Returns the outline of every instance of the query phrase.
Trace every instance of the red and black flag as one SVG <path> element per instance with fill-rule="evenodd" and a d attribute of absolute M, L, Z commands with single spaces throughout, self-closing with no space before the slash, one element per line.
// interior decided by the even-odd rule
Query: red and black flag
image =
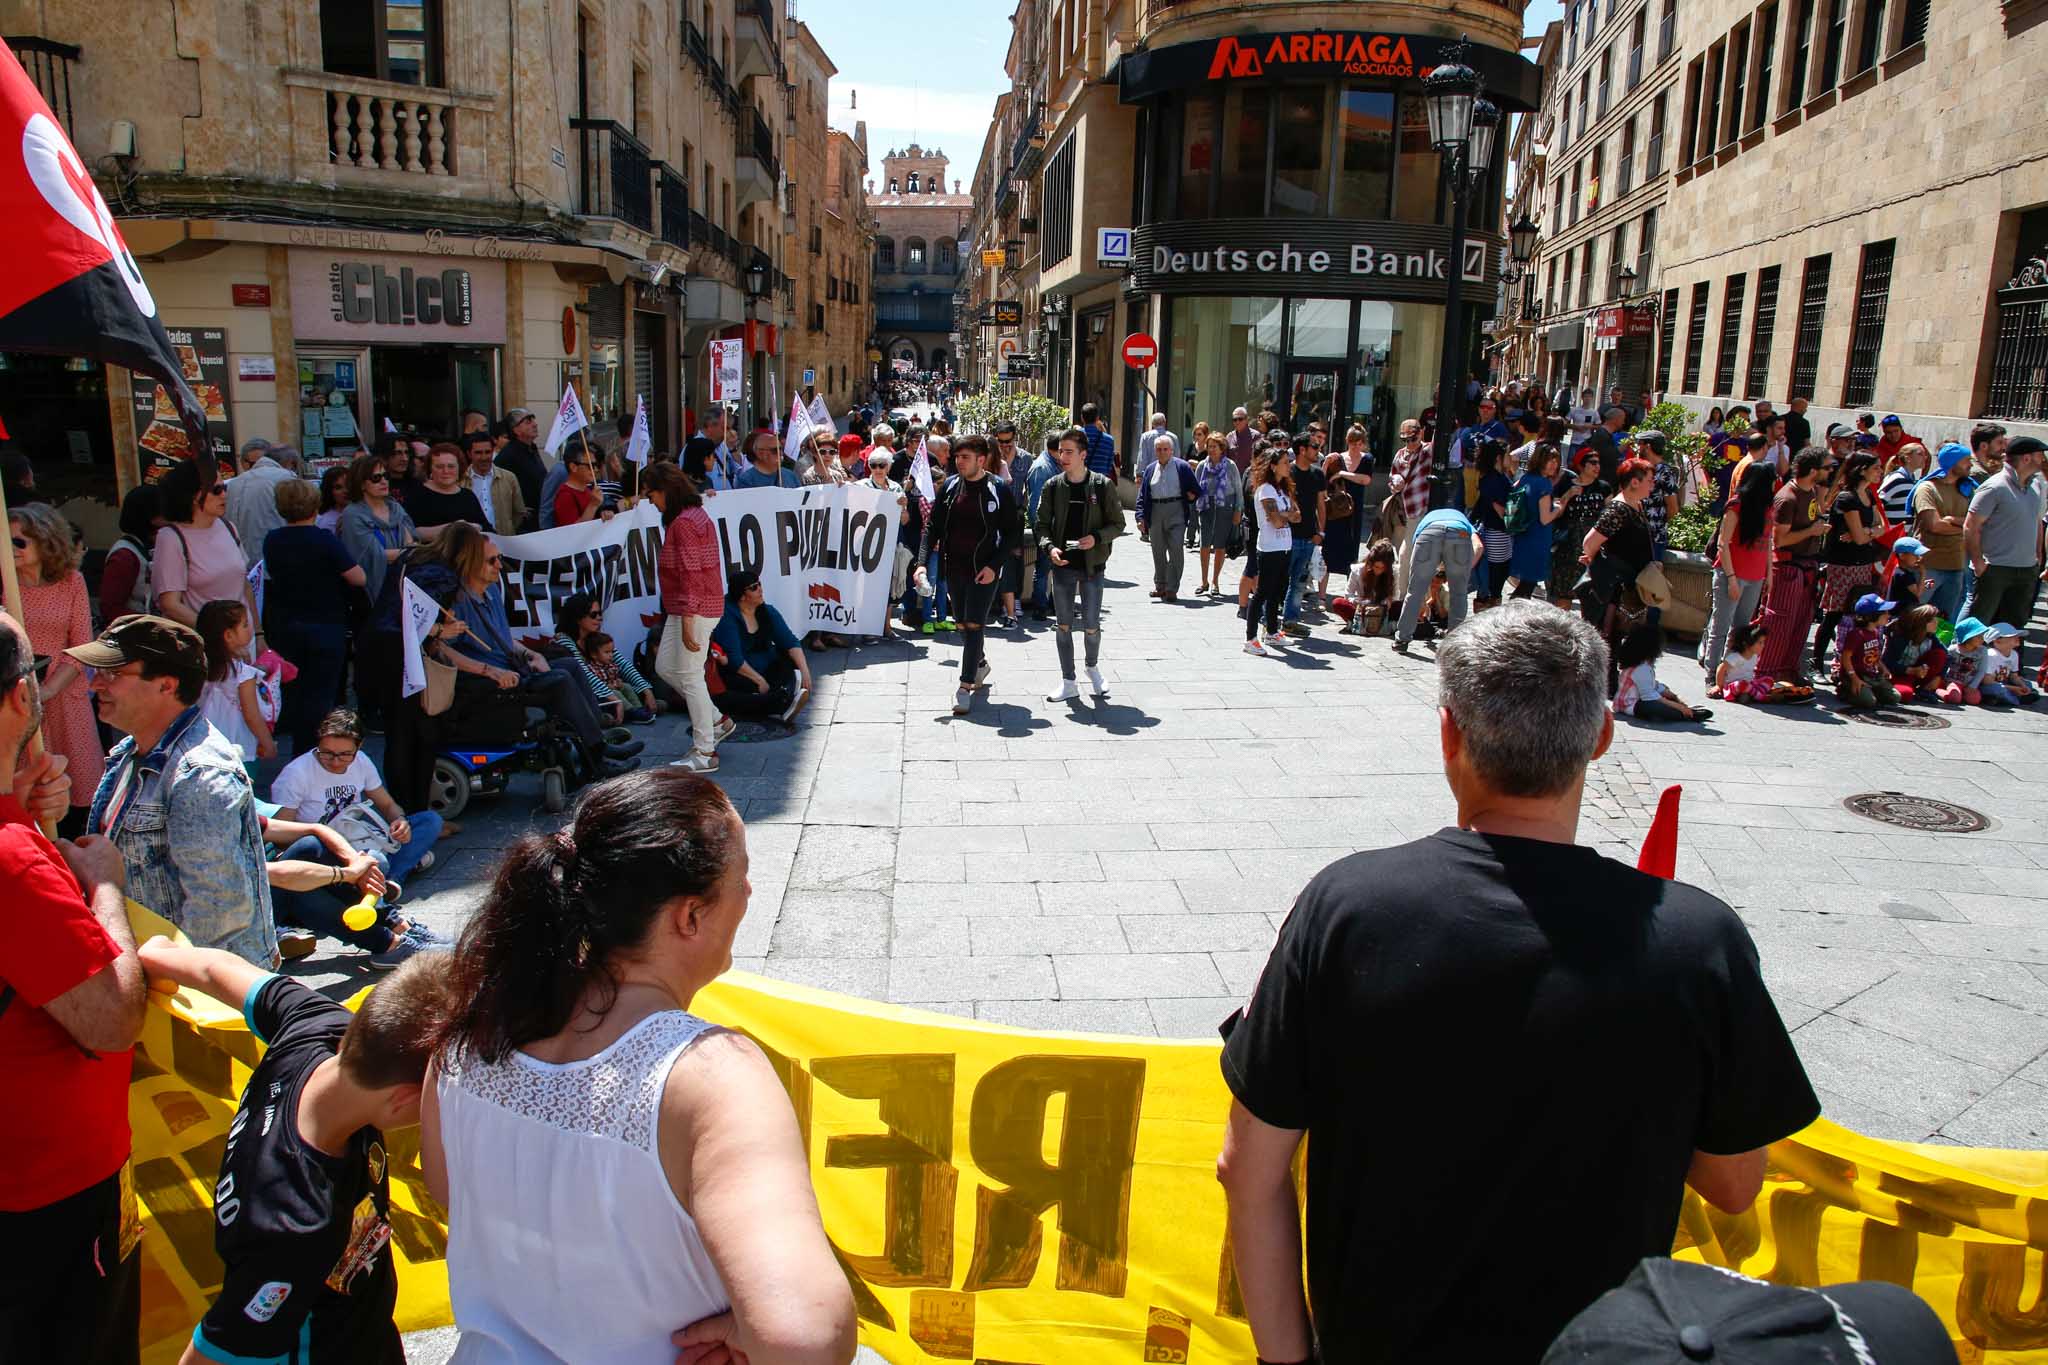
<path fill-rule="evenodd" d="M 157 378 L 195 452 L 210 450 L 204 408 L 186 380 L 198 378 L 196 357 L 188 367 L 167 336 L 154 300 L 104 200 L 62 127 L 10 49 L 0 61 L 0 204 L 8 205 L 0 226 L 0 350 L 91 356 Z"/>

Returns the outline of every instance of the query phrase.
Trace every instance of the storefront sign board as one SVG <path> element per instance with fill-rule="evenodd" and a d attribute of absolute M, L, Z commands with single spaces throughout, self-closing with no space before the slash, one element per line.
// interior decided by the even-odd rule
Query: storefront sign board
<path fill-rule="evenodd" d="M 295 335 L 301 339 L 391 343 L 453 342 L 483 345 L 503 343 L 506 329 L 505 268 L 502 261 L 293 249 L 289 258 L 289 280 Z"/>
<path fill-rule="evenodd" d="M 744 343 L 739 337 L 725 340 L 714 340 L 710 343 L 711 373 L 710 393 L 712 402 L 739 402 L 742 397 L 742 375 Z"/>
<path fill-rule="evenodd" d="M 234 445 L 230 406 L 225 330 L 220 328 L 165 328 L 184 378 L 205 409 L 211 451 L 196 452 L 169 396 L 152 377 L 131 371 L 130 385 L 142 481 L 155 484 L 179 460 L 209 453 L 231 473 L 234 467 Z"/>
<path fill-rule="evenodd" d="M 1147 292 L 1248 296 L 1291 294 L 1439 301 L 1444 297 L 1450 265 L 1449 232 L 1428 224 L 1335 220 L 1219 219 L 1150 224 L 1134 230 L 1133 284 Z M 1497 282 L 1498 239 L 1475 233 L 1464 242 L 1461 275 L 1468 285 L 1491 286 Z"/>

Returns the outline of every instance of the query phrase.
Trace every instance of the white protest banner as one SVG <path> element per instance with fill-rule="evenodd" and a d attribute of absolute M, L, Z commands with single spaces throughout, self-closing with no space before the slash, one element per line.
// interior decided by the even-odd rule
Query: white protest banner
<path fill-rule="evenodd" d="M 626 459 L 637 465 L 643 466 L 648 463 L 651 451 L 651 441 L 644 395 L 636 395 L 636 414 L 632 434 L 628 441 L 624 454 Z"/>
<path fill-rule="evenodd" d="M 711 365 L 710 397 L 713 403 L 738 402 L 742 397 L 743 340 L 735 338 L 727 340 L 712 340 L 709 346 Z"/>
<path fill-rule="evenodd" d="M 864 482 L 790 489 L 755 489 L 721 493 L 704 504 L 718 528 L 728 582 L 736 571 L 759 573 L 766 600 L 799 637 L 817 629 L 840 635 L 877 635 L 883 630 L 889 606 L 888 591 L 894 556 L 898 512 L 895 495 Z"/>
<path fill-rule="evenodd" d="M 814 394 L 809 409 L 809 415 L 814 425 L 823 428 L 834 428 L 835 423 L 822 394 Z"/>
<path fill-rule="evenodd" d="M 428 633 L 440 619 L 440 608 L 430 595 L 409 579 L 404 579 L 402 587 L 403 600 L 400 620 L 403 649 L 402 696 L 411 697 L 425 689 L 427 682 L 423 650 Z"/>
<path fill-rule="evenodd" d="M 916 491 L 924 504 L 930 504 L 935 499 L 935 491 L 926 441 L 921 436 L 911 470 L 912 480 Z"/>
<path fill-rule="evenodd" d="M 558 452 L 563 442 L 572 434 L 588 427 L 588 422 L 573 385 L 566 385 L 557 413 L 543 447 L 552 456 Z"/>
<path fill-rule="evenodd" d="M 783 450 L 784 456 L 793 462 L 799 462 L 799 457 L 804 445 L 811 437 L 815 429 L 800 397 L 794 397 L 792 403 Z"/>
<path fill-rule="evenodd" d="M 629 659 L 661 616 L 657 562 L 663 532 L 660 510 L 644 499 L 632 509 L 616 515 L 523 535 L 490 537 L 502 557 L 501 576 L 508 622 L 516 641 L 538 641 L 555 634 L 555 604 L 576 591 L 590 591 L 602 605 L 604 631 L 614 639 L 620 656 Z"/>

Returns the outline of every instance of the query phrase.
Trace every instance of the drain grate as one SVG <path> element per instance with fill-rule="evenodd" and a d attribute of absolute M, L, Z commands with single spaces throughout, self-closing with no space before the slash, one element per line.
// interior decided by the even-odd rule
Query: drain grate
<path fill-rule="evenodd" d="M 1963 806 L 1937 799 L 1905 795 L 1897 792 L 1874 792 L 1854 795 L 1844 799 L 1843 806 L 1852 813 L 1886 824 L 1915 831 L 1964 834 L 1984 831 L 1992 826 L 1989 817 Z"/>
<path fill-rule="evenodd" d="M 1837 713 L 1852 721 L 1888 728 L 1911 730 L 1940 730 L 1950 728 L 1951 722 L 1943 717 L 1917 712 L 1892 709 L 1871 711 L 1845 710 Z"/>

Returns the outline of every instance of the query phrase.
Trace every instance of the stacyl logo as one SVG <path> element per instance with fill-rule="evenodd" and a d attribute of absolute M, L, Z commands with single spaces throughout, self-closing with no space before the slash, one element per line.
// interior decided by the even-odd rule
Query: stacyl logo
<path fill-rule="evenodd" d="M 1208 70 L 1208 80 L 1247 78 L 1264 75 L 1268 66 L 1342 63 L 1346 74 L 1411 78 L 1418 74 L 1406 38 L 1377 35 L 1316 33 L 1279 35 L 1261 48 L 1256 39 L 1250 44 L 1232 35 L 1219 39 Z"/>
<path fill-rule="evenodd" d="M 841 591 L 834 585 L 822 582 L 814 582 L 807 585 L 806 591 L 809 608 L 809 620 L 814 623 L 820 622 L 848 626 L 853 625 L 853 614 L 844 606 Z"/>

